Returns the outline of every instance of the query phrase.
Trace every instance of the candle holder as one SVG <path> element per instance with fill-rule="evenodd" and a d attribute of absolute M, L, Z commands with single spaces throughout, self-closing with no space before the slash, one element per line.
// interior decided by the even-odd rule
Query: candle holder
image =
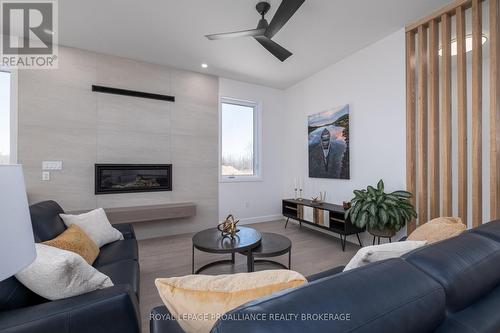
<path fill-rule="evenodd" d="M 301 201 L 303 200 L 302 195 L 302 188 L 300 188 L 299 191 L 299 198 L 296 200 Z"/>
<path fill-rule="evenodd" d="M 297 198 L 297 193 L 298 189 L 296 188 L 294 188 L 294 199 L 297 200 L 298 196 Z"/>

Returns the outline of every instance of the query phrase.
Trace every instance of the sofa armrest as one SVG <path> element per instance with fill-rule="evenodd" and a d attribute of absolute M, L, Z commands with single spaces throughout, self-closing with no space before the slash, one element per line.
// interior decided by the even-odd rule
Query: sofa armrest
<path fill-rule="evenodd" d="M 339 266 L 334 268 L 315 274 L 311 275 L 307 277 L 308 282 L 312 282 L 320 279 L 336 275 L 337 274 L 342 273 L 345 266 Z"/>
<path fill-rule="evenodd" d="M 134 229 L 132 225 L 133 224 L 129 224 L 125 223 L 123 224 L 114 224 L 113 227 L 122 233 L 125 239 L 136 239 L 136 237 Z"/>
<path fill-rule="evenodd" d="M 130 333 L 140 333 L 140 317 L 137 299 L 130 287 L 126 285 L 117 285 L 112 287 L 95 291 L 78 296 L 60 300 L 51 301 L 37 305 L 4 312 L 0 312 L 0 331 L 7 333 L 49 332 L 68 333 L 107 333 L 111 332 Z"/>

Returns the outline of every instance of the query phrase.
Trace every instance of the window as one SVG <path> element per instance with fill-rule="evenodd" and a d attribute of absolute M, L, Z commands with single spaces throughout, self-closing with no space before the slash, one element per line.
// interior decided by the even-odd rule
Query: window
<path fill-rule="evenodd" d="M 11 72 L 0 71 L 0 164 L 6 164 L 13 163 L 11 153 L 11 84 Z"/>
<path fill-rule="evenodd" d="M 260 180 L 259 151 L 259 126 L 258 103 L 245 101 L 223 98 L 221 104 L 221 181 L 245 181 Z"/>

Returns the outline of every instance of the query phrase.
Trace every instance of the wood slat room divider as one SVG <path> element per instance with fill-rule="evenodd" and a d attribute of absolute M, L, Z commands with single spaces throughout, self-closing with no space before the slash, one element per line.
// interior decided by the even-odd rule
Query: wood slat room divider
<path fill-rule="evenodd" d="M 499 73 L 498 69 L 500 53 L 499 33 L 500 23 L 498 15 L 500 9 L 497 1 L 491 1 L 489 14 L 490 30 L 490 89 L 490 153 L 492 157 L 490 160 L 490 212 L 491 216 L 500 217 L 500 160 L 500 137 L 499 133 L 500 129 L 500 94 Z"/>
<path fill-rule="evenodd" d="M 482 34 L 482 16 L 480 0 L 472 0 L 472 38 L 473 42 L 472 53 L 472 140 L 472 207 L 472 225 L 475 227 L 482 223 L 482 132 L 482 46 L 481 42 Z"/>
<path fill-rule="evenodd" d="M 406 28 L 407 116 L 407 189 L 414 194 L 413 202 L 416 206 L 418 219 L 408 224 L 408 234 L 418 226 L 437 216 L 459 216 L 467 224 L 469 209 L 472 219 L 468 225 L 475 227 L 483 223 L 483 135 L 489 135 L 489 181 L 489 191 L 490 219 L 500 218 L 500 74 L 498 70 L 500 53 L 499 30 L 499 0 L 457 0 Z M 483 9 L 486 3 L 489 8 L 489 69 L 487 73 L 483 73 Z M 489 94 L 489 131 L 483 132 L 483 94 Z M 471 14 L 471 35 L 467 37 L 466 10 Z M 489 91 L 483 91 L 483 76 L 489 78 Z M 471 51 L 472 62 L 469 69 L 467 63 L 467 51 Z M 472 37 L 472 50 L 467 50 L 466 40 Z M 471 96 L 471 110 L 467 108 L 469 85 Z M 471 127 L 471 137 L 467 138 L 469 123 Z M 451 82 L 454 69 L 456 82 Z M 454 19 L 455 37 L 452 35 Z M 467 69 L 471 72 L 469 83 Z M 469 161 L 468 148 L 472 151 Z M 457 48 L 452 51 L 452 42 Z M 453 141 L 454 131 L 457 137 Z M 453 89 L 457 92 L 454 96 Z"/>

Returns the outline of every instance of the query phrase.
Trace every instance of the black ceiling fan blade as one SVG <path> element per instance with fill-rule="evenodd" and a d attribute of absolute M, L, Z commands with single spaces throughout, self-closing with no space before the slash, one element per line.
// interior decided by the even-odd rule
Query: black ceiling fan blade
<path fill-rule="evenodd" d="M 230 38 L 247 37 L 263 36 L 266 30 L 265 28 L 263 29 L 253 29 L 240 31 L 224 33 L 207 35 L 205 37 L 210 40 L 217 40 Z"/>
<path fill-rule="evenodd" d="M 254 37 L 259 43 L 277 58 L 281 61 L 283 62 L 284 61 L 292 55 L 292 53 L 273 41 L 269 38 L 265 36 L 256 36 L 258 37 Z"/>
<path fill-rule="evenodd" d="M 272 38 L 289 20 L 301 6 L 306 0 L 282 0 L 282 1 L 279 7 L 269 25 L 266 31 L 266 37 Z"/>

